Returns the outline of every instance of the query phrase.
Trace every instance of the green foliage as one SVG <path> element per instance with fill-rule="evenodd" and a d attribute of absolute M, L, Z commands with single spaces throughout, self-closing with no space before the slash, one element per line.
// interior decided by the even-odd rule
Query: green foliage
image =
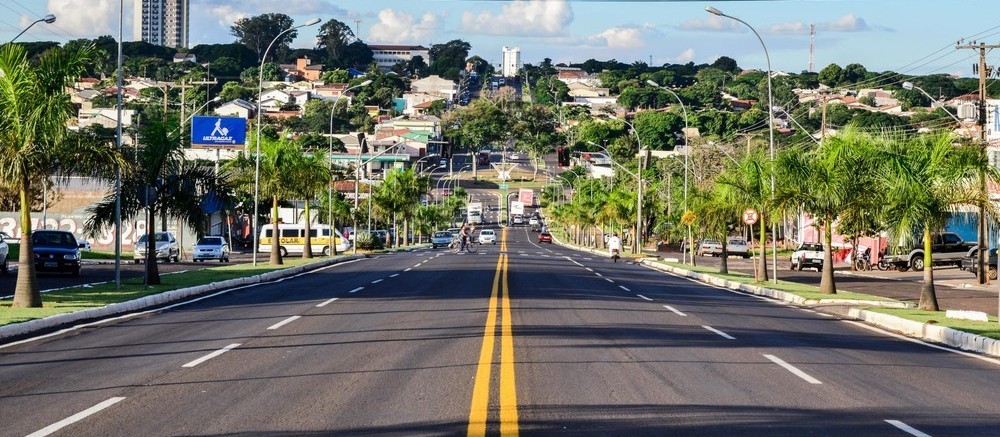
<path fill-rule="evenodd" d="M 679 142 L 678 136 L 683 137 L 684 120 L 681 113 L 652 111 L 641 111 L 636 113 L 634 123 L 643 147 L 652 150 L 673 150 Z"/>
<path fill-rule="evenodd" d="M 222 90 L 219 95 L 222 100 L 226 102 L 238 99 L 242 99 L 247 100 L 252 99 L 256 91 L 242 85 L 238 82 L 228 82 L 223 85 Z"/>
<path fill-rule="evenodd" d="M 545 76 L 540 78 L 532 85 L 531 89 L 532 99 L 534 103 L 548 105 L 556 105 L 571 100 L 568 93 L 569 89 L 565 83 L 557 79 L 556 76 Z"/>
<path fill-rule="evenodd" d="M 384 248 L 384 242 L 381 238 L 376 238 L 375 235 L 369 232 L 357 232 L 355 239 L 355 243 L 360 250 L 380 250 Z"/>
<path fill-rule="evenodd" d="M 818 79 L 821 84 L 831 87 L 839 86 L 844 80 L 844 72 L 842 68 L 835 63 L 832 63 L 819 72 Z"/>
<path fill-rule="evenodd" d="M 347 83 L 350 81 L 351 77 L 350 73 L 344 69 L 335 69 L 324 72 L 321 77 L 321 81 L 328 83 Z"/>
<path fill-rule="evenodd" d="M 209 62 L 213 64 L 213 71 L 217 68 L 214 64 L 223 58 L 228 58 L 233 60 L 237 65 L 240 71 L 247 68 L 259 65 L 259 59 L 256 53 L 247 46 L 238 42 L 222 44 L 200 44 L 190 49 L 190 53 L 194 54 L 197 58 L 199 62 Z M 238 72 L 232 75 L 237 76 Z"/>
<path fill-rule="evenodd" d="M 347 24 L 335 19 L 328 19 L 320 28 L 317 38 L 318 39 L 317 48 L 324 51 L 327 54 L 326 65 L 333 65 L 344 66 L 343 57 L 349 45 L 355 38 L 354 32 Z"/>
<path fill-rule="evenodd" d="M 230 29 L 231 34 L 236 37 L 238 41 L 256 53 L 258 61 L 262 60 L 263 56 L 269 45 L 278 35 L 294 26 L 294 20 L 287 15 L 280 13 L 269 13 L 236 20 Z M 297 36 L 298 30 L 293 30 L 281 36 L 280 40 L 276 41 L 270 55 L 272 59 L 283 59 L 284 55 L 288 50 L 289 45 Z"/>
<path fill-rule="evenodd" d="M 429 69 L 429 74 L 435 74 L 449 80 L 458 80 L 460 71 L 464 70 L 467 57 L 472 46 L 467 42 L 456 39 L 443 44 L 436 44 L 431 46 L 429 53 L 432 62 Z"/>

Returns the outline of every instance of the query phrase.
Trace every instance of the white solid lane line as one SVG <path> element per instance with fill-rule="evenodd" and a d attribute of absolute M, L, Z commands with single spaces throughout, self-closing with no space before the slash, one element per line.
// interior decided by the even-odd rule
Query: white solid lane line
<path fill-rule="evenodd" d="M 676 309 L 671 306 L 667 305 L 663 305 L 663 307 L 672 312 L 680 316 L 686 316 L 686 314 Z"/>
<path fill-rule="evenodd" d="M 412 270 L 412 268 L 408 268 L 404 270 L 404 272 L 408 272 Z"/>
<path fill-rule="evenodd" d="M 381 282 L 385 279 L 377 279 L 379 280 L 372 281 L 371 284 L 376 284 Z"/>
<path fill-rule="evenodd" d="M 292 316 L 285 319 L 267 328 L 269 330 L 274 330 L 279 329 L 279 328 L 300 318 L 302 317 L 300 316 L 295 315 L 297 316 Z"/>
<path fill-rule="evenodd" d="M 624 286 L 620 286 L 622 285 L 618 286 L 625 291 L 628 292 L 632 291 L 631 290 Z"/>
<path fill-rule="evenodd" d="M 355 293 L 364 289 L 364 287 L 359 287 L 350 291 L 349 293 Z"/>
<path fill-rule="evenodd" d="M 593 272 L 593 269 L 589 268 L 587 268 L 585 269 L 591 272 Z"/>
<path fill-rule="evenodd" d="M 194 367 L 204 362 L 223 354 L 241 345 L 238 343 L 233 343 L 219 350 L 213 352 L 209 354 L 185 364 L 181 367 L 189 368 Z"/>
<path fill-rule="evenodd" d="M 125 399 L 125 397 L 112 397 L 83 411 L 46 427 L 28 435 L 27 437 L 40 437 L 47 436 L 69 425 L 79 421 L 85 418 L 111 406 Z"/>
<path fill-rule="evenodd" d="M 732 336 L 726 333 L 714 328 L 710 327 L 711 326 L 702 325 L 703 328 L 719 335 L 724 338 L 731 340 L 735 340 L 735 337 Z"/>
<path fill-rule="evenodd" d="M 315 306 L 317 307 L 324 307 L 335 301 L 339 299 L 340 298 L 332 298 L 317 305 Z"/>
<path fill-rule="evenodd" d="M 816 379 L 802 371 L 794 366 L 775 356 L 774 355 L 764 354 L 764 358 L 765 357 L 799 377 L 811 384 L 822 384 L 822 382 Z"/>
<path fill-rule="evenodd" d="M 394 278 L 399 276 L 398 272 L 397 274 L 393 274 L 388 277 L 393 278 Z"/>
<path fill-rule="evenodd" d="M 423 263 L 419 263 L 415 265 L 414 264 L 413 268 L 417 268 L 421 266 L 420 265 Z"/>
<path fill-rule="evenodd" d="M 889 424 L 913 436 L 918 437 L 931 437 L 930 435 L 920 431 L 900 421 L 896 420 L 884 420 Z"/>
<path fill-rule="evenodd" d="M 653 301 L 653 299 L 651 299 L 643 295 L 639 294 L 636 295 L 639 297 L 647 301 Z"/>

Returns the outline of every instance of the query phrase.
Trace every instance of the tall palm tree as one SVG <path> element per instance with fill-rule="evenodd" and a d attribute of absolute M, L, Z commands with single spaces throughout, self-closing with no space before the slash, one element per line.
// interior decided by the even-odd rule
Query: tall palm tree
<path fill-rule="evenodd" d="M 766 224 L 770 217 L 769 209 L 771 205 L 771 163 L 769 158 L 762 150 L 758 149 L 742 157 L 733 167 L 729 167 L 718 176 L 717 183 L 722 185 L 723 195 L 733 204 L 740 208 L 753 208 L 759 213 L 760 240 L 761 254 L 756 272 L 756 280 L 761 283 L 768 280 L 766 253 Z"/>
<path fill-rule="evenodd" d="M 320 195 L 320 201 L 317 207 L 318 222 L 330 225 L 331 229 L 336 229 L 338 221 L 349 222 L 353 217 L 352 213 L 353 207 L 353 203 L 349 203 L 343 195 L 336 191 L 332 191 L 332 200 L 328 195 L 328 191 L 322 191 Z M 331 252 L 332 255 L 337 255 L 337 242 L 335 240 Z M 327 222 L 332 216 L 332 224 Z"/>
<path fill-rule="evenodd" d="M 290 189 L 292 193 L 301 198 L 305 202 L 304 217 L 304 227 L 305 241 L 302 256 L 303 260 L 312 258 L 311 235 L 311 228 L 312 216 L 310 212 L 310 205 L 315 199 L 318 192 L 325 190 L 330 182 L 330 173 L 327 158 L 322 152 L 306 153 L 296 148 L 291 170 L 294 175 Z M 330 253 L 335 249 L 331 246 Z M 331 228 L 331 233 L 335 232 Z"/>
<path fill-rule="evenodd" d="M 955 147 L 953 135 L 942 133 L 905 137 L 897 133 L 888 133 L 878 138 L 878 148 L 874 149 L 876 161 L 881 163 L 876 177 L 887 192 L 884 212 L 884 222 L 890 224 L 890 233 L 897 242 L 904 245 L 920 232 L 924 248 L 924 262 L 923 281 L 918 309 L 935 311 L 939 309 L 935 291 L 932 263 L 932 233 L 941 228 L 957 205 L 975 205 L 979 198 L 978 183 L 980 172 L 985 172 L 991 180 L 997 181 L 997 172 L 989 167 L 975 147 L 963 146 Z"/>
<path fill-rule="evenodd" d="M 122 164 L 122 160 L 108 143 L 95 143 L 69 144 L 65 142 L 67 122 L 73 113 L 73 107 L 65 88 L 84 72 L 93 54 L 93 46 L 89 44 L 81 45 L 72 51 L 54 47 L 42 55 L 36 64 L 29 60 L 21 45 L 6 44 L 0 48 L 0 181 L 0 185 L 15 187 L 19 197 L 21 230 L 18 277 L 16 282 L 13 307 L 42 307 L 34 266 L 34 257 L 31 235 L 31 202 L 43 176 L 48 177 L 58 161 L 61 174 L 85 171 L 90 174 Z"/>
<path fill-rule="evenodd" d="M 228 191 L 222 188 L 212 168 L 193 165 L 184 159 L 185 145 L 175 117 L 159 115 L 147 117 L 148 121 L 141 127 L 139 140 L 141 145 L 136 152 L 133 165 L 123 172 L 120 197 L 121 203 L 121 216 L 123 220 L 132 220 L 146 213 L 147 247 L 145 258 L 145 281 L 147 285 L 157 285 L 161 283 L 156 261 L 155 240 L 155 219 L 159 213 L 180 218 L 200 236 L 206 231 L 203 211 L 204 199 L 211 198 L 217 201 L 224 201 Z M 115 222 L 116 192 L 109 192 L 103 200 L 87 209 L 91 215 L 85 228 L 92 234 L 113 226 Z"/>
<path fill-rule="evenodd" d="M 278 206 L 280 200 L 284 200 L 290 197 L 295 183 L 293 169 L 298 156 L 301 152 L 297 145 L 283 137 L 281 138 L 261 137 L 261 144 L 259 180 L 258 186 L 261 194 L 271 198 L 272 209 L 271 214 L 273 243 L 277 243 L 280 235 Z M 253 193 L 254 185 L 256 156 L 246 153 L 240 152 L 234 159 L 225 164 L 223 168 L 232 184 L 244 192 Z M 271 250 L 269 263 L 273 265 L 282 265 L 283 261 L 279 248 L 279 244 L 271 244 Z"/>
<path fill-rule="evenodd" d="M 689 197 L 692 210 L 696 211 L 701 233 L 707 237 L 718 239 L 722 246 L 721 260 L 719 272 L 724 274 L 728 273 L 728 242 L 730 231 L 738 225 L 741 211 L 727 200 L 724 188 L 719 185 L 714 185 L 710 191 L 694 190 L 694 196 Z"/>

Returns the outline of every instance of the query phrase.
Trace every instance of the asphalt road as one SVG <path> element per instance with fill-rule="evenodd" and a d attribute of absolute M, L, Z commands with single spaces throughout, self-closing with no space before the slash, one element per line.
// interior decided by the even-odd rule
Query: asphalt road
<path fill-rule="evenodd" d="M 702 436 L 819 435 L 886 436 L 933 435 L 988 436 L 1000 430 L 1000 363 L 895 337 L 838 318 L 700 284 L 635 265 L 534 242 L 536 234 L 519 227 L 506 231 L 502 244 L 481 247 L 476 254 L 421 250 L 350 262 L 282 281 L 241 289 L 193 303 L 0 349 L 0 411 L 4 411 L 3 435 L 25 435 L 42 430 L 73 436 L 144 435 L 514 435 L 693 435 Z"/>

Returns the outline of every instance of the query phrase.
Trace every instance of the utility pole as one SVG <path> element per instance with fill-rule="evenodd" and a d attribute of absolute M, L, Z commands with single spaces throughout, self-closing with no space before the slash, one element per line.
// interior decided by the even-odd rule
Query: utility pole
<path fill-rule="evenodd" d="M 986 66 L 986 55 L 989 50 L 995 48 L 1000 48 L 1000 45 L 988 45 L 984 43 L 973 43 L 964 45 L 958 44 L 955 49 L 971 49 L 979 51 L 980 63 L 973 69 L 979 72 L 979 88 L 978 117 L 977 124 L 980 130 L 979 141 L 981 156 L 985 157 L 987 152 L 986 131 L 986 83 L 991 67 Z M 988 196 L 985 172 L 979 174 L 980 192 L 978 218 L 978 235 L 977 242 L 979 249 L 977 253 L 977 274 L 979 284 L 987 284 L 986 259 L 986 252 L 988 248 L 986 240 L 987 227 L 986 220 L 986 202 L 988 202 Z"/>

